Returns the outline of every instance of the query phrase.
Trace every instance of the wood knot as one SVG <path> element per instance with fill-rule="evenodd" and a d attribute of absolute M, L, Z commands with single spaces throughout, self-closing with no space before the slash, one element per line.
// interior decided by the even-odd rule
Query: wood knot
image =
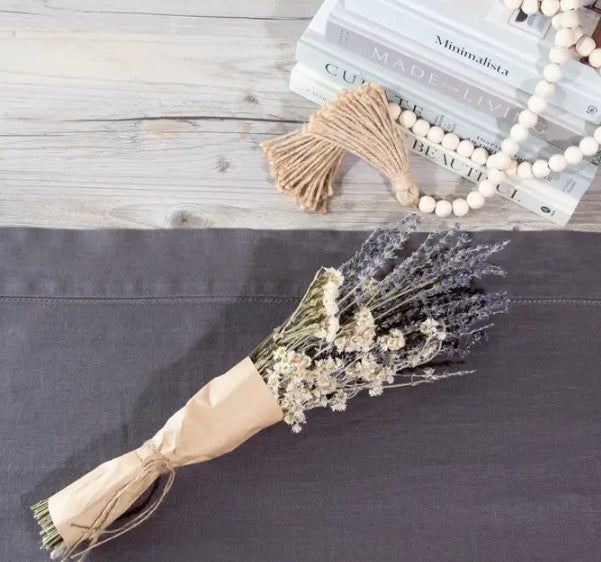
<path fill-rule="evenodd" d="M 222 173 L 224 173 L 229 169 L 231 165 L 229 161 L 225 158 L 225 157 L 221 156 L 218 158 L 217 165 L 217 170 Z"/>
<path fill-rule="evenodd" d="M 174 205 L 176 206 L 169 207 L 165 213 L 164 213 L 162 222 L 164 228 L 186 228 L 192 226 L 194 215 L 190 210 L 183 206 L 179 205 Z"/>

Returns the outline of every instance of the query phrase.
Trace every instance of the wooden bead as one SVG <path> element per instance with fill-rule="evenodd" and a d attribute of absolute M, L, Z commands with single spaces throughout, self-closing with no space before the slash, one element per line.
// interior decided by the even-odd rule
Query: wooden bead
<path fill-rule="evenodd" d="M 529 130 L 525 126 L 518 123 L 511 128 L 510 133 L 510 137 L 518 143 L 520 143 L 524 141 L 528 138 L 529 134 Z"/>
<path fill-rule="evenodd" d="M 523 162 L 518 165 L 517 174 L 521 179 L 530 179 L 533 177 L 532 168 L 532 164 L 529 162 Z"/>
<path fill-rule="evenodd" d="M 566 47 L 571 47 L 575 42 L 575 35 L 573 30 L 564 27 L 558 30 L 555 36 L 555 44 L 559 46 Z"/>
<path fill-rule="evenodd" d="M 555 84 L 550 82 L 546 80 L 541 80 L 537 85 L 535 89 L 535 95 L 545 99 L 552 97 L 555 92 L 556 87 Z M 559 69 L 559 65 L 554 65 L 557 66 Z"/>
<path fill-rule="evenodd" d="M 485 202 L 485 198 L 480 192 L 476 191 L 472 191 L 467 196 L 466 200 L 470 208 L 475 209 L 479 209 L 483 206 Z"/>
<path fill-rule="evenodd" d="M 488 168 L 492 169 L 503 170 L 507 169 L 511 163 L 511 158 L 502 152 L 499 152 L 494 154 L 489 157 L 486 164 Z"/>
<path fill-rule="evenodd" d="M 483 148 L 476 148 L 473 152 L 471 156 L 471 160 L 476 164 L 481 166 L 485 165 L 488 159 L 489 155 L 487 151 Z"/>
<path fill-rule="evenodd" d="M 466 158 L 470 158 L 473 153 L 475 148 L 472 142 L 467 140 L 462 140 L 457 147 L 456 151 L 458 155 Z"/>
<path fill-rule="evenodd" d="M 601 144 L 601 126 L 599 126 L 595 131 L 593 136 L 597 142 Z"/>
<path fill-rule="evenodd" d="M 524 13 L 528 15 L 532 15 L 538 13 L 540 9 L 540 0 L 523 0 L 521 8 Z"/>
<path fill-rule="evenodd" d="M 431 127 L 430 123 L 424 119 L 418 119 L 413 126 L 412 130 L 415 135 L 419 137 L 426 137 Z"/>
<path fill-rule="evenodd" d="M 564 155 L 569 165 L 576 165 L 582 162 L 584 156 L 582 152 L 578 146 L 572 146 L 565 150 Z"/>
<path fill-rule="evenodd" d="M 576 10 L 581 7 L 581 0 L 561 0 L 560 3 L 561 10 L 565 11 L 572 10 Z"/>
<path fill-rule="evenodd" d="M 561 67 L 555 63 L 549 63 L 544 67 L 543 71 L 543 75 L 546 81 L 550 83 L 557 83 L 562 78 L 563 74 Z M 549 96 L 539 96 L 542 97 L 551 97 Z"/>
<path fill-rule="evenodd" d="M 592 137 L 585 137 L 580 141 L 579 147 L 582 152 L 584 156 L 592 156 L 596 154 L 599 150 L 600 146 L 598 142 Z"/>
<path fill-rule="evenodd" d="M 497 187 L 495 184 L 487 180 L 486 180 L 479 183 L 478 187 L 478 191 L 482 196 L 486 197 L 490 197 L 496 193 Z"/>
<path fill-rule="evenodd" d="M 580 24 L 580 18 L 578 13 L 575 9 L 568 11 L 564 11 L 562 21 L 562 27 L 567 28 L 573 29 L 577 28 Z"/>
<path fill-rule="evenodd" d="M 506 172 L 498 169 L 490 169 L 487 174 L 487 179 L 496 185 L 499 185 L 505 182 L 507 176 Z"/>
<path fill-rule="evenodd" d="M 512 162 L 510 166 L 506 171 L 505 169 L 505 173 L 507 177 L 513 177 L 517 175 L 517 169 L 519 164 L 517 160 L 512 160 Z"/>
<path fill-rule="evenodd" d="M 426 213 L 431 213 L 435 211 L 436 205 L 436 201 L 433 197 L 429 196 L 422 196 L 419 201 L 418 208 L 421 212 Z"/>
<path fill-rule="evenodd" d="M 552 27 L 556 30 L 562 29 L 562 25 L 563 13 L 559 12 L 561 13 L 559 13 L 552 17 L 551 21 Z"/>
<path fill-rule="evenodd" d="M 389 115 L 393 121 L 397 121 L 401 113 L 401 107 L 397 104 L 392 102 L 388 104 L 388 111 Z"/>
<path fill-rule="evenodd" d="M 570 52 L 568 48 L 563 47 L 559 46 L 555 46 L 550 49 L 549 54 L 549 58 L 551 62 L 561 65 L 565 63 L 569 60 L 570 56 Z"/>
<path fill-rule="evenodd" d="M 541 4 L 541 10 L 544 15 L 548 17 L 552 17 L 558 13 L 560 9 L 560 0 L 543 0 Z"/>
<path fill-rule="evenodd" d="M 591 66 L 595 68 L 601 68 L 601 48 L 597 48 L 593 50 L 589 56 L 588 60 Z"/>
<path fill-rule="evenodd" d="M 547 100 L 535 95 L 530 98 L 528 102 L 528 109 L 533 113 L 537 115 L 541 113 L 546 109 L 547 105 Z"/>
<path fill-rule="evenodd" d="M 496 153 L 492 153 L 494 154 L 490 154 L 488 158 L 486 163 L 486 167 L 490 170 L 497 169 Z"/>
<path fill-rule="evenodd" d="M 432 126 L 429 130 L 427 134 L 427 139 L 436 144 L 440 144 L 445 136 L 445 132 L 442 128 L 437 126 Z"/>
<path fill-rule="evenodd" d="M 501 149 L 503 153 L 511 157 L 517 155 L 518 151 L 519 153 L 520 146 L 518 142 L 511 138 L 506 138 L 501 145 Z"/>
<path fill-rule="evenodd" d="M 547 161 L 542 159 L 535 161 L 532 165 L 532 172 L 535 177 L 540 179 L 548 177 L 550 173 L 550 169 Z"/>
<path fill-rule="evenodd" d="M 443 138 L 441 143 L 442 147 L 448 150 L 455 151 L 458 147 L 460 142 L 460 138 L 456 134 L 452 133 L 446 133 Z"/>
<path fill-rule="evenodd" d="M 533 127 L 537 124 L 538 120 L 538 115 L 528 110 L 523 110 L 518 117 L 518 122 L 529 129 Z"/>
<path fill-rule="evenodd" d="M 410 129 L 414 126 L 417 120 L 417 115 L 413 111 L 407 110 L 403 110 L 399 118 L 399 122 L 404 128 Z"/>
<path fill-rule="evenodd" d="M 448 217 L 452 214 L 453 208 L 452 204 L 445 200 L 439 200 L 436 204 L 435 210 L 435 214 L 439 217 L 444 218 Z"/>
<path fill-rule="evenodd" d="M 554 172 L 562 172 L 566 170 L 568 166 L 568 162 L 563 154 L 554 154 L 549 160 L 549 168 Z"/>
<path fill-rule="evenodd" d="M 596 42 L 592 37 L 588 36 L 582 36 L 576 44 L 576 49 L 579 55 L 583 57 L 589 57 L 590 55 L 596 47 Z"/>
<path fill-rule="evenodd" d="M 452 202 L 453 213 L 455 216 L 460 217 L 464 216 L 468 214 L 470 208 L 466 200 L 461 198 L 457 198 Z"/>

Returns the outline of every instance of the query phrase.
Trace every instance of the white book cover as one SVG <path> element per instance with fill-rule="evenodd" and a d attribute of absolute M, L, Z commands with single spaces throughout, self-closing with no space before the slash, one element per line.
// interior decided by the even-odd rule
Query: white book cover
<path fill-rule="evenodd" d="M 327 40 L 354 54 L 397 75 L 402 79 L 422 84 L 473 110 L 487 114 L 503 122 L 508 127 L 516 123 L 520 112 L 526 108 L 530 94 L 477 71 L 448 58 L 443 59 L 430 49 L 403 36 L 344 9 L 341 5 L 337 4 L 330 11 L 327 17 L 325 36 Z M 549 143 L 563 150 L 581 138 L 584 132 L 591 136 L 595 129 L 595 125 L 578 118 L 555 106 L 550 106 L 532 130 L 532 134 L 539 136 Z"/>
<path fill-rule="evenodd" d="M 450 58 L 531 94 L 538 82 L 542 62 L 541 53 L 546 53 L 551 44 L 553 33 L 543 23 L 549 20 L 540 16 L 539 23 L 520 21 L 520 11 L 506 10 L 501 0 L 341 0 L 349 11 L 403 35 L 431 49 L 440 56 Z M 596 124 L 601 124 L 601 76 L 597 70 L 573 58 L 563 67 L 564 77 L 550 101 L 554 105 L 564 108 L 576 116 Z M 595 27 L 600 15 L 590 10 L 582 9 L 588 26 Z"/>
<path fill-rule="evenodd" d="M 316 71 L 326 79 L 336 83 L 338 89 L 356 86 L 366 81 L 375 81 L 387 88 L 390 100 L 400 104 L 405 109 L 410 109 L 430 122 L 488 149 L 490 152 L 499 150 L 499 144 L 505 135 L 500 131 L 494 118 L 488 118 L 488 122 L 480 115 L 467 111 L 464 106 L 454 105 L 428 91 L 403 81 L 402 86 L 396 77 L 387 75 L 380 68 L 366 70 L 364 65 L 359 68 L 349 61 L 354 58 L 342 49 L 326 42 L 322 36 L 308 29 L 299 42 L 297 48 L 297 61 Z M 598 168 L 589 162 L 584 162 L 571 171 L 560 174 L 554 173 L 545 180 L 550 187 L 570 194 L 580 199 L 592 183 Z M 522 157 L 531 159 L 541 157 L 549 157 L 552 152 L 544 141 L 533 137 L 528 145 L 529 149 L 536 152 L 523 152 Z"/>
<path fill-rule="evenodd" d="M 509 182 L 499 187 L 498 192 L 504 197 L 560 226 L 565 226 L 571 217 L 578 204 L 578 200 L 570 196 L 554 190 L 549 190 L 545 184 L 534 179 L 517 183 Z M 423 156 L 465 178 L 476 183 L 484 177 L 486 170 L 470 161 L 424 139 L 415 137 L 411 132 L 399 126 L 400 131 L 407 139 L 409 148 L 416 154 Z M 296 93 L 320 105 L 335 98 L 338 88 L 333 84 L 321 78 L 315 73 L 301 64 L 297 64 L 292 71 L 290 79 L 290 89 Z"/>

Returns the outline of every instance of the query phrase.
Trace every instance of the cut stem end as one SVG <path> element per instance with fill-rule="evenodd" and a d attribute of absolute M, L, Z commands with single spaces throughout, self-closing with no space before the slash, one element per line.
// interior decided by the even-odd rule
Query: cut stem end
<path fill-rule="evenodd" d="M 40 535 L 42 538 L 42 543 L 41 548 L 48 550 L 52 559 L 56 559 L 65 555 L 67 550 L 67 547 L 54 524 L 49 511 L 49 507 L 48 498 L 31 506 L 33 516 L 40 528 Z"/>

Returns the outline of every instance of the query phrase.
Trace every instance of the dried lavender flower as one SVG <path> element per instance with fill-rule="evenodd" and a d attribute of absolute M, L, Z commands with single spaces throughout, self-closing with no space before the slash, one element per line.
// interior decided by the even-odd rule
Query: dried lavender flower
<path fill-rule="evenodd" d="M 471 246 L 469 235 L 457 227 L 449 231 L 432 233 L 408 256 L 401 256 L 404 246 L 417 228 L 417 219 L 413 214 L 391 227 L 378 229 L 369 236 L 357 253 L 337 269 L 321 269 L 295 311 L 286 322 L 258 346 L 251 357 L 284 412 L 284 420 L 297 433 L 306 422 L 306 412 L 317 407 L 328 407 L 335 411 L 345 410 L 348 401 L 362 391 L 378 397 L 385 389 L 429 383 L 467 373 L 442 371 L 431 363 L 435 360 L 447 363 L 465 357 L 473 345 L 483 340 L 490 317 L 507 310 L 508 300 L 503 293 L 485 293 L 473 283 L 487 275 L 504 275 L 503 270 L 489 262 L 507 243 Z"/>

